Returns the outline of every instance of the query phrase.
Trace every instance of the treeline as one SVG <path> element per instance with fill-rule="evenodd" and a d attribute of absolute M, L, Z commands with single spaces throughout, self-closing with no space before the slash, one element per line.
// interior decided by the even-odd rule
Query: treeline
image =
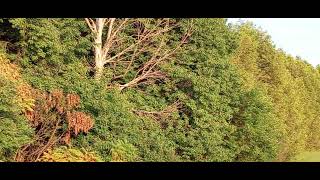
<path fill-rule="evenodd" d="M 130 19 L 99 18 L 95 19 L 35 18 L 2 18 L 0 24 L 0 160 L 5 161 L 182 161 L 289 161 L 300 152 L 320 149 L 320 113 L 319 109 L 320 103 L 320 78 L 319 69 L 298 58 L 291 57 L 284 52 L 276 48 L 267 34 L 250 23 L 231 25 L 224 19 Z"/>

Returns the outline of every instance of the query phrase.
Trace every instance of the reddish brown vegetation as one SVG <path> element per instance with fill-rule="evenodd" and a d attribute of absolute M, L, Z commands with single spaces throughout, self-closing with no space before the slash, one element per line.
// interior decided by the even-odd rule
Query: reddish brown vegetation
<path fill-rule="evenodd" d="M 80 97 L 76 94 L 69 94 L 65 95 L 61 90 L 56 90 L 51 93 L 44 93 L 36 92 L 34 93 L 36 97 L 37 101 L 33 111 L 27 111 L 26 115 L 32 126 L 36 129 L 35 141 L 21 148 L 16 157 L 16 161 L 35 161 L 46 151 L 58 143 L 63 144 L 70 144 L 72 135 L 77 135 L 81 132 L 87 133 L 93 126 L 93 121 L 90 116 L 82 112 L 79 112 L 74 109 L 79 108 L 80 104 Z M 63 126 L 65 123 L 68 126 L 67 130 L 63 130 Z"/>

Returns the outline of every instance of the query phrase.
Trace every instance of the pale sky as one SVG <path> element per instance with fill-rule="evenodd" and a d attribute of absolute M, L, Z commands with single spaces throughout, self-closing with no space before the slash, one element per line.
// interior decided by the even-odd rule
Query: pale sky
<path fill-rule="evenodd" d="M 263 30 L 268 32 L 277 48 L 281 48 L 282 49 L 289 54 L 293 56 L 300 56 L 304 60 L 315 66 L 320 64 L 320 18 L 242 18 L 240 19 L 244 21 L 252 21 L 255 25 L 260 26 Z M 228 18 L 228 22 L 235 23 L 241 18 Z"/>

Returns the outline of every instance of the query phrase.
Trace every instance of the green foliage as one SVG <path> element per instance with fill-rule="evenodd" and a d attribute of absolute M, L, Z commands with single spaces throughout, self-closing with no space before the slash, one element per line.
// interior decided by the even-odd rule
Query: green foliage
<path fill-rule="evenodd" d="M 47 66 L 52 67 L 61 67 L 65 63 L 73 62 L 84 56 L 88 55 L 91 45 L 87 31 L 86 23 L 81 19 L 47 18 L 17 18 L 15 19 L 9 19 L 13 27 L 19 30 L 20 34 L 19 44 L 22 50 L 23 56 L 22 64 L 25 65 L 36 64 L 46 69 L 39 69 L 44 72 L 50 70 L 50 68 L 45 68 Z M 51 70 L 52 74 L 54 71 Z"/>
<path fill-rule="evenodd" d="M 319 151 L 314 151 L 309 152 L 303 152 L 290 160 L 290 162 L 319 162 L 320 160 L 320 155 Z"/>
<path fill-rule="evenodd" d="M 317 95 L 319 84 L 319 74 L 316 69 L 301 59 L 288 56 L 283 51 L 275 49 L 268 35 L 255 27 L 250 22 L 237 27 L 239 34 L 239 47 L 233 56 L 233 62 L 238 68 L 246 89 L 250 89 L 259 87 L 266 90 L 265 94 L 271 98 L 273 109 L 274 120 L 277 124 L 277 131 L 272 132 L 282 136 L 278 144 L 278 151 L 275 160 L 280 161 L 286 161 L 303 151 L 312 149 L 316 149 L 317 144 L 315 140 L 318 135 L 317 129 L 319 120 Z"/>
<path fill-rule="evenodd" d="M 192 19 L 194 32 L 189 41 L 189 43 L 174 61 L 162 66 L 163 70 L 170 75 L 170 80 L 146 87 L 143 92 L 136 91 L 128 92 L 129 96 L 131 102 L 141 109 L 149 111 L 155 110 L 158 111 L 178 100 L 182 103 L 182 108 L 178 115 L 175 115 L 169 119 L 165 119 L 166 127 L 163 131 L 170 140 L 173 145 L 175 155 L 184 161 L 232 161 L 234 154 L 233 143 L 226 140 L 232 135 L 235 127 L 228 122 L 237 109 L 236 107 L 239 102 L 239 90 L 240 86 L 236 72 L 232 66 L 228 62 L 228 56 L 231 52 L 230 48 L 235 46 L 234 38 L 234 33 L 229 31 L 224 19 Z M 189 20 L 185 20 L 180 22 L 185 27 L 189 24 Z"/>
<path fill-rule="evenodd" d="M 134 161 L 136 158 L 137 154 L 137 150 L 133 145 L 128 143 L 129 142 L 123 141 L 117 141 L 117 142 L 113 144 L 111 151 L 112 161 Z"/>
<path fill-rule="evenodd" d="M 101 159 L 93 152 L 88 152 L 84 149 L 79 149 L 69 148 L 65 146 L 60 146 L 60 147 L 45 153 L 44 154 L 40 159 L 39 161 L 44 162 L 101 162 Z"/>
<path fill-rule="evenodd" d="M 23 145 L 30 142 L 33 134 L 33 131 L 28 124 L 25 118 L 19 116 L 12 118 L 4 118 L 0 116 L 0 120 L 1 124 L 0 129 L 0 160 L 3 161 L 14 161 L 14 156 L 18 149 Z"/>
<path fill-rule="evenodd" d="M 239 147 L 239 153 L 236 159 L 238 161 L 271 161 L 275 159 L 277 154 L 279 145 L 278 143 L 281 137 L 281 133 L 279 130 L 279 122 L 277 118 L 274 113 L 273 106 L 270 98 L 263 93 L 263 91 L 255 89 L 251 91 L 244 94 L 241 98 L 241 102 L 240 111 L 234 116 L 232 120 L 234 124 L 238 127 L 236 133 L 235 132 L 236 141 Z"/>
<path fill-rule="evenodd" d="M 111 91 L 106 90 L 102 87 L 88 88 L 89 92 L 85 92 L 86 96 L 82 96 L 84 109 L 88 110 L 95 117 L 95 125 L 91 132 L 86 136 L 79 136 L 78 141 L 76 145 L 92 148 L 99 153 L 102 158 L 106 161 L 111 161 L 114 154 L 115 153 L 122 157 L 122 160 L 129 161 L 138 161 L 142 160 L 147 161 L 160 161 L 170 155 L 170 148 L 168 149 L 169 144 L 166 137 L 162 134 L 158 124 L 153 120 L 147 119 L 143 119 L 135 115 L 131 112 L 132 106 L 124 96 L 118 92 L 110 90 Z"/>
<path fill-rule="evenodd" d="M 18 100 L 17 94 L 15 90 L 15 84 L 11 81 L 10 81 L 5 78 L 0 74 L 0 132 L 0 161 L 13 161 L 15 154 L 20 147 L 26 143 L 30 142 L 33 132 L 28 124 L 26 119 L 21 115 L 22 110 L 18 103 L 17 98 Z"/>
<path fill-rule="evenodd" d="M 15 66 L 9 62 L 3 54 L 0 54 L 0 161 L 14 161 L 14 156 L 17 151 L 20 147 L 26 143 L 30 142 L 33 134 L 33 129 L 29 125 L 26 119 L 22 114 L 26 108 L 30 108 L 29 106 L 25 106 L 28 98 L 23 92 L 27 91 L 27 86 L 24 85 L 19 75 L 19 72 Z M 22 89 L 19 88 L 22 87 Z"/>
<path fill-rule="evenodd" d="M 268 34 L 250 23 L 228 26 L 225 19 L 173 19 L 169 22 L 179 25 L 172 30 L 152 40 L 147 47 L 152 50 L 158 47 L 162 37 L 165 43 L 159 51 L 160 55 L 172 49 L 181 40 L 181 36 L 191 25 L 193 32 L 191 36 L 175 56 L 158 64 L 156 69 L 164 73 L 167 78 L 155 80 L 119 91 L 114 85 L 129 82 L 139 73 L 139 69 L 153 56 L 147 51 L 136 56 L 129 70 L 126 63 L 105 64 L 103 76 L 99 81 L 92 78 L 92 39 L 84 19 L 43 18 L 13 19 L 0 20 L 0 38 L 3 50 L 11 60 L 22 67 L 23 73 L 21 78 L 15 66 L 11 66 L 8 60 L 0 61 L 6 66 L 1 66 L 0 79 L 0 149 L 1 160 L 10 161 L 17 149 L 28 142 L 32 132 L 22 114 L 23 109 L 30 109 L 32 105 L 28 93 L 21 84 L 25 80 L 34 88 L 47 93 L 55 89 L 61 89 L 66 93 L 74 93 L 79 95 L 81 100 L 80 110 L 91 115 L 94 120 L 94 125 L 90 132 L 73 137 L 69 147 L 59 146 L 41 156 L 43 161 L 169 161 L 286 161 L 304 151 L 317 151 L 320 147 L 318 140 L 320 136 L 320 95 L 320 67 L 315 68 L 300 58 L 294 58 L 275 48 Z M 143 25 L 146 29 L 155 28 L 156 19 L 139 19 L 129 19 L 129 25 L 119 35 L 124 40 L 111 50 L 109 54 L 118 53 L 134 41 L 137 28 Z M 123 55 L 130 58 L 130 51 Z M 122 78 L 114 77 L 126 73 Z M 107 29 L 102 33 L 107 34 Z"/>
<path fill-rule="evenodd" d="M 234 35 L 227 27 L 224 19 L 194 19 L 194 26 L 195 31 L 185 52 L 176 61 L 172 66 L 172 73 L 176 83 L 177 98 L 181 97 L 184 104 L 184 109 L 183 116 L 190 127 L 183 131 L 171 136 L 176 139 L 181 147 L 179 147 L 186 158 L 195 161 L 232 161 L 234 155 L 233 142 L 227 141 L 230 137 L 235 129 L 228 121 L 237 110 L 236 106 L 239 102 L 239 92 L 240 84 L 235 70 L 228 62 L 228 58 L 231 52 L 230 48 L 234 46 Z M 182 134 L 186 134 L 184 138 Z"/>
<path fill-rule="evenodd" d="M 17 94 L 15 84 L 5 78 L 4 76 L 0 75 L 0 87 L 1 85 L 0 94 L 0 98 L 1 96 L 0 103 L 0 112 L 8 114 L 13 113 L 19 113 L 21 110 L 19 106 L 18 105 L 17 98 Z"/>

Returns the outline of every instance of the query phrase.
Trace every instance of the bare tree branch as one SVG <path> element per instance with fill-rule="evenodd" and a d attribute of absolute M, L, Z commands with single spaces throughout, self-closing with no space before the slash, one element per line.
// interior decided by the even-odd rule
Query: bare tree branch
<path fill-rule="evenodd" d="M 141 81 L 151 79 L 161 79 L 166 78 L 166 74 L 159 72 L 161 71 L 155 71 L 155 67 L 160 63 L 165 60 L 169 58 L 185 43 L 187 39 L 190 35 L 188 32 L 186 35 L 184 35 L 180 43 L 172 50 L 167 50 L 162 54 L 160 56 L 159 51 L 160 51 L 162 47 L 164 42 L 162 37 L 160 44 L 148 62 L 147 62 L 138 70 L 136 75 L 134 79 L 129 82 L 125 84 L 120 85 L 120 90 L 122 90 L 126 88 L 138 85 Z"/>
<path fill-rule="evenodd" d="M 137 110 L 133 109 L 132 111 L 136 114 L 140 116 L 147 116 L 159 121 L 160 119 L 165 118 L 171 116 L 175 111 L 176 113 L 181 106 L 181 103 L 179 101 L 175 101 L 175 102 L 163 109 L 164 110 L 158 111 L 151 111 Z"/>
<path fill-rule="evenodd" d="M 90 18 L 85 18 L 85 20 L 88 26 L 93 33 L 96 33 L 96 29 L 94 21 Z"/>

